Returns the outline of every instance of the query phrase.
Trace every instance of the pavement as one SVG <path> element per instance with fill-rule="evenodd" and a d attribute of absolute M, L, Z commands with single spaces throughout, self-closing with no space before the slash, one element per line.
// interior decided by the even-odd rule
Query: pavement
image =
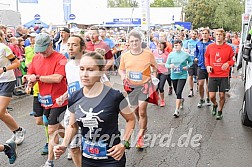
<path fill-rule="evenodd" d="M 231 80 L 231 89 L 227 98 L 225 106 L 223 110 L 223 120 L 218 121 L 210 114 L 211 107 L 204 106 L 203 108 L 197 108 L 197 104 L 199 100 L 199 95 L 195 91 L 195 95 L 192 99 L 187 97 L 189 92 L 188 83 L 185 87 L 183 94 L 185 100 L 184 107 L 179 118 L 174 118 L 173 113 L 175 109 L 175 94 L 165 96 L 166 107 L 161 107 L 150 104 L 148 106 L 148 128 L 145 140 L 146 148 L 139 150 L 133 147 L 126 151 L 127 162 L 126 167 L 249 167 L 252 163 L 252 129 L 241 125 L 239 112 L 242 106 L 243 94 L 243 84 L 237 73 Z M 36 125 L 33 117 L 28 115 L 32 110 L 32 96 L 14 97 L 10 105 L 14 110 L 10 112 L 20 125 L 27 130 L 26 138 L 22 145 L 18 146 L 18 159 L 14 165 L 9 165 L 7 157 L 2 153 L 0 156 L 0 167 L 7 167 L 11 166 L 20 167 L 39 167 L 46 161 L 47 157 L 40 155 L 40 150 L 45 143 L 44 128 Z M 74 166 L 72 161 L 67 160 L 66 155 L 55 161 L 55 167 L 70 167 Z M 0 140 L 2 143 L 11 137 L 11 133 L 4 124 L 0 121 L 1 133 Z M 115 89 L 122 89 L 120 78 L 112 75 L 111 80 Z M 120 116 L 119 126 L 123 131 L 125 122 Z M 138 124 L 132 138 L 134 143 L 137 132 Z M 168 87 L 166 84 L 165 90 L 167 93 Z"/>

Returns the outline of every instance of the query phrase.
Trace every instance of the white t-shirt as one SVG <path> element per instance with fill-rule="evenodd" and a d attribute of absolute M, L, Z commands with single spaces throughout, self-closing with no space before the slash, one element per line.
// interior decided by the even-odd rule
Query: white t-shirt
<path fill-rule="evenodd" d="M 67 43 L 64 43 L 63 45 L 63 41 L 60 45 L 60 53 L 64 54 L 67 53 Z"/>
<path fill-rule="evenodd" d="M 11 63 L 9 59 L 7 57 L 12 54 L 13 54 L 10 48 L 4 44 L 2 43 L 0 43 L 0 68 L 1 68 L 11 65 Z M 13 81 L 17 80 L 16 79 L 14 73 L 14 71 L 13 70 L 9 70 L 6 72 L 2 72 L 4 73 L 0 74 L 0 83 L 8 82 Z"/>

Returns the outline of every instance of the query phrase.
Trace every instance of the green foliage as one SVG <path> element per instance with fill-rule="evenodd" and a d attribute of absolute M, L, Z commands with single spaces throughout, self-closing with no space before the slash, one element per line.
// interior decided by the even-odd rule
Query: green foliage
<path fill-rule="evenodd" d="M 107 3 L 108 8 L 122 8 L 126 7 L 124 8 L 129 7 L 137 7 L 139 6 L 137 0 L 108 0 Z"/>
<path fill-rule="evenodd" d="M 173 0 L 155 0 L 154 2 L 150 4 L 150 7 L 174 7 L 174 3 Z"/>
<path fill-rule="evenodd" d="M 190 0 L 185 9 L 186 19 L 186 21 L 192 22 L 192 25 L 196 28 L 202 27 L 219 28 L 223 28 L 226 30 L 240 31 L 241 27 L 241 21 L 242 17 L 241 16 L 243 12 L 244 14 L 244 3 L 243 3 L 238 0 L 222 0 L 221 2 L 218 0 Z"/>

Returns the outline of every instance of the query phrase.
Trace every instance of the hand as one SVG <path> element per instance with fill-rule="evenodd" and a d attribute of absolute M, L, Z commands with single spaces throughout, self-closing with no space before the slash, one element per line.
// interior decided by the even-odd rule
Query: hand
<path fill-rule="evenodd" d="M 181 69 L 186 70 L 189 68 L 186 66 L 185 66 Z"/>
<path fill-rule="evenodd" d="M 126 79 L 126 75 L 124 74 L 121 75 L 121 80 L 124 81 L 122 80 Z"/>
<path fill-rule="evenodd" d="M 56 146 L 54 146 L 53 150 L 55 158 L 55 159 L 59 159 L 61 155 L 65 153 L 67 147 L 60 145 Z"/>
<path fill-rule="evenodd" d="M 198 58 L 196 58 L 195 57 L 194 62 L 198 62 Z"/>
<path fill-rule="evenodd" d="M 33 74 L 29 76 L 28 79 L 29 82 L 36 82 L 37 80 L 36 81 L 36 76 Z"/>
<path fill-rule="evenodd" d="M 113 157 L 115 160 L 119 161 L 123 156 L 125 151 L 125 148 L 123 144 L 121 143 L 118 144 L 114 146 L 108 150 L 106 151 L 110 152 L 106 155 L 109 156 Z"/>
<path fill-rule="evenodd" d="M 22 82 L 25 83 L 29 80 L 27 80 L 28 75 L 24 75 L 22 78 Z"/>
<path fill-rule="evenodd" d="M 208 73 L 212 73 L 212 66 L 207 66 L 207 71 Z"/>
<path fill-rule="evenodd" d="M 31 87 L 27 86 L 25 90 L 26 94 L 30 94 L 31 92 Z"/>
<path fill-rule="evenodd" d="M 221 68 L 222 70 L 226 70 L 229 66 L 229 64 L 228 63 L 224 63 Z"/>
<path fill-rule="evenodd" d="M 56 99 L 56 103 L 60 106 L 62 106 L 62 105 L 65 101 L 64 97 L 62 96 L 61 96 Z"/>
<path fill-rule="evenodd" d="M 170 64 L 170 65 L 171 68 L 175 68 L 175 65 L 174 64 Z"/>
<path fill-rule="evenodd" d="M 0 67 L 0 74 L 2 74 L 4 72 L 2 67 L 1 69 Z"/>

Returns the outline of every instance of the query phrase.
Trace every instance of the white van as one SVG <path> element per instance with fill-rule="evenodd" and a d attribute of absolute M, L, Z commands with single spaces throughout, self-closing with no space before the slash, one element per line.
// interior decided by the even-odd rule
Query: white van
<path fill-rule="evenodd" d="M 238 59 L 237 70 L 242 69 L 242 79 L 244 83 L 244 97 L 241 112 L 241 121 L 243 125 L 252 127 L 252 37 L 251 39 L 252 33 L 252 19 L 251 14 L 250 16 L 246 16 L 247 20 L 244 20 L 244 16 L 243 15 L 243 20 L 241 38 L 240 50 L 239 54 L 238 55 Z"/>

